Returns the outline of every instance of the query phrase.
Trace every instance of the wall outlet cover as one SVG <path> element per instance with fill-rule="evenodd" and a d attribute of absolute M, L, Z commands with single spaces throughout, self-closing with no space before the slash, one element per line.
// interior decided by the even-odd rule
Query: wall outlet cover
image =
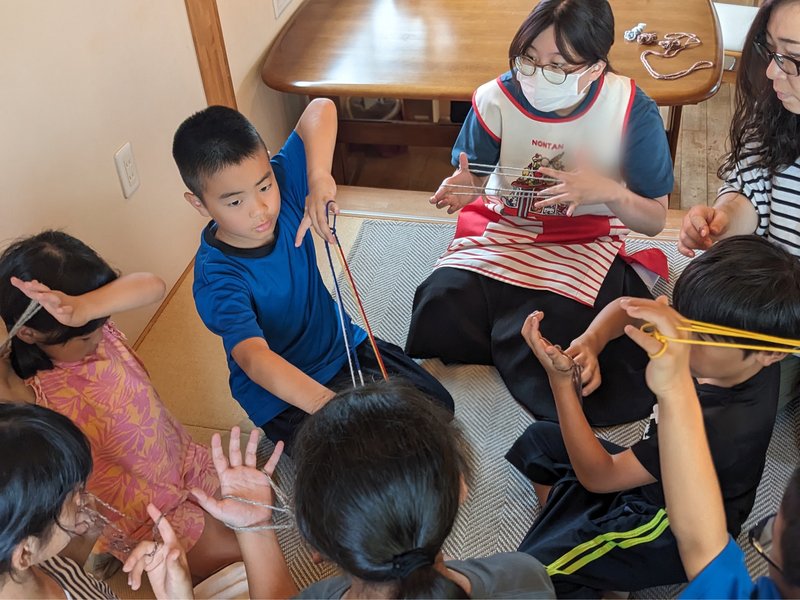
<path fill-rule="evenodd" d="M 132 150 L 131 142 L 126 142 L 114 155 L 114 160 L 122 189 L 125 199 L 130 198 L 140 186 L 140 180 L 138 170 Z"/>
<path fill-rule="evenodd" d="M 292 2 L 292 0 L 273 0 L 273 3 L 275 18 L 278 19 L 284 11 Z"/>

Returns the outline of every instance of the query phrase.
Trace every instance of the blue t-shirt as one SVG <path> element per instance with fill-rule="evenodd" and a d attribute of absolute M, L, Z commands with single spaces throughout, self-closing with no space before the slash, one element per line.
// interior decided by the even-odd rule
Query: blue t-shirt
<path fill-rule="evenodd" d="M 279 153 L 270 160 L 281 197 L 281 209 L 276 223 L 274 243 L 255 249 L 237 248 L 219 241 L 215 236 L 217 225 L 213 220 L 204 230 L 195 260 L 193 293 L 199 315 L 209 330 L 222 337 L 230 373 L 229 381 L 232 394 L 256 425 L 263 425 L 290 406 L 251 380 L 231 357 L 232 349 L 243 340 L 259 337 L 264 338 L 271 350 L 325 386 L 338 372 L 347 360 L 338 310 L 318 271 L 312 233 L 307 233 L 300 248 L 294 246 L 295 235 L 303 216 L 308 189 L 305 150 L 302 139 L 293 132 Z M 366 338 L 366 334 L 346 316 L 351 345 L 356 346 Z"/>
<path fill-rule="evenodd" d="M 782 597 L 775 583 L 767 577 L 761 577 L 754 583 L 751 579 L 745 564 L 744 553 L 730 536 L 728 543 L 718 556 L 711 561 L 686 587 L 681 594 L 679 598 L 720 599 L 718 598 L 741 599 L 757 598 L 762 599 L 778 599 Z"/>
<path fill-rule="evenodd" d="M 671 193 L 674 185 L 673 166 L 662 120 L 655 102 L 636 86 L 623 144 L 622 168 L 623 178 L 628 188 L 635 193 L 647 198 L 655 198 Z M 470 162 L 495 165 L 499 161 L 501 141 L 494 140 L 487 132 L 471 108 L 463 125 L 452 152 L 452 164 L 457 167 L 459 152 L 465 152 Z M 552 112 L 542 112 L 537 110 L 527 101 L 513 75 L 509 70 L 500 77 L 501 84 L 525 110 L 537 116 L 554 120 L 566 118 Z M 591 84 L 588 93 L 572 114 L 582 111 L 594 100 L 600 86 L 598 80 Z M 535 121 L 531 121 L 531 127 L 535 127 Z"/>

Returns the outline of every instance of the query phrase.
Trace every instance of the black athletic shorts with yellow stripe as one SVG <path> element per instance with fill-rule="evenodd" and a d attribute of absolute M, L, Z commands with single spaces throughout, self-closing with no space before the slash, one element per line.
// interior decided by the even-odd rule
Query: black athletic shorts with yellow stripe
<path fill-rule="evenodd" d="M 599 598 L 604 590 L 633 591 L 654 586 L 685 582 L 686 577 L 664 507 L 651 504 L 637 488 L 623 492 L 600 494 L 588 491 L 579 483 L 571 467 L 559 426 L 553 423 L 536 422 L 521 436 L 505 457 L 532 481 L 553 486 L 546 506 L 535 521 L 518 549 L 533 556 L 545 565 L 560 598 Z M 599 440 L 609 452 L 616 453 L 625 449 L 605 440 Z"/>

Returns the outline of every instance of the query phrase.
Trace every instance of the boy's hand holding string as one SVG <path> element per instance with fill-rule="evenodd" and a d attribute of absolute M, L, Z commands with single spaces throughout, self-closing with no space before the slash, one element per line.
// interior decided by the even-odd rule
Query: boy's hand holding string
<path fill-rule="evenodd" d="M 572 466 L 579 481 L 587 490 L 598 493 L 615 492 L 655 482 L 655 478 L 641 464 L 630 449 L 611 455 L 598 441 L 584 414 L 582 405 L 573 381 L 572 359 L 550 343 L 540 334 L 539 323 L 545 317 L 541 311 L 536 311 L 527 318 L 522 329 L 522 335 L 538 360 L 547 372 L 555 401 L 562 434 Z"/>

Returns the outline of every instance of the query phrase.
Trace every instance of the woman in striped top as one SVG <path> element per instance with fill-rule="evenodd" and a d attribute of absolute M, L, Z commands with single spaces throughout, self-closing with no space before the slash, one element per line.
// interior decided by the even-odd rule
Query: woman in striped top
<path fill-rule="evenodd" d="M 717 240 L 734 235 L 754 233 L 766 237 L 800 258 L 800 74 L 800 0 L 767 0 L 760 8 L 748 33 L 742 55 L 742 63 L 736 89 L 736 107 L 730 130 L 731 150 L 717 172 L 724 183 L 713 206 L 693 206 L 684 218 L 680 235 L 679 250 L 687 256 L 694 256 L 694 251 L 706 249 Z M 793 356 L 782 361 L 781 406 L 800 395 L 800 358 Z"/>

